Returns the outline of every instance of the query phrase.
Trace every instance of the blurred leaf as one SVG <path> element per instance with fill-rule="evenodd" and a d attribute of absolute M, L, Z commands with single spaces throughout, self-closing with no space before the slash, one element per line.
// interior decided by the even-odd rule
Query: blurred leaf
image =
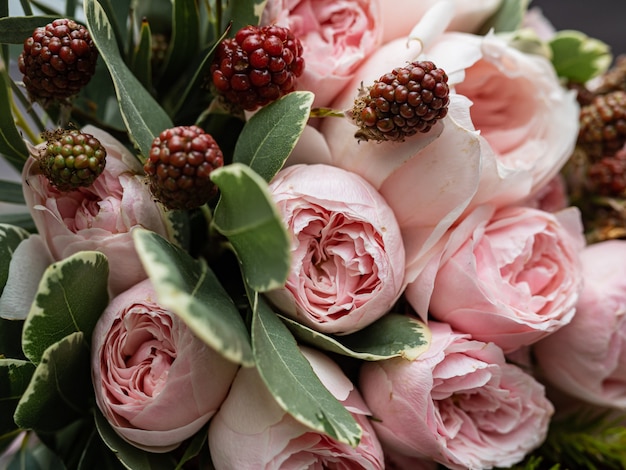
<path fill-rule="evenodd" d="M 101 314 L 108 304 L 108 277 L 109 271 L 107 259 L 102 253 L 93 251 L 83 251 L 50 265 L 42 276 L 36 296 L 24 326 L 22 341 L 24 354 L 37 365 L 41 361 L 45 350 L 58 341 L 75 332 L 82 332 L 87 345 L 90 344 L 92 331 Z"/>
<path fill-rule="evenodd" d="M 42 27 L 58 18 L 59 16 L 45 15 L 43 16 L 16 16 L 0 18 L 0 43 L 7 44 L 22 44 L 30 36 L 37 27 Z"/>
<path fill-rule="evenodd" d="M 270 391 L 280 406 L 297 420 L 308 427 L 356 448 L 361 438 L 362 430 L 348 410 L 329 392 L 316 375 L 307 359 L 302 355 L 294 338 L 286 327 L 269 307 L 263 298 L 257 295 L 252 322 L 252 343 L 258 371 Z"/>
<path fill-rule="evenodd" d="M 21 183 L 10 181 L 0 180 L 0 200 L 4 202 L 12 203 L 17 204 L 25 204 L 22 187 Z"/>
<path fill-rule="evenodd" d="M 133 234 L 136 248 L 145 269 L 157 292 L 159 303 L 179 316 L 200 339 L 231 361 L 246 365 L 252 365 L 253 361 L 248 332 L 237 308 L 214 274 L 203 260 L 196 260 L 183 250 L 171 244 L 162 237 L 153 232 L 143 229 L 134 229 Z"/>
<path fill-rule="evenodd" d="M 7 70 L 3 61 L 0 59 L 0 153 L 20 172 L 29 154 L 25 143 L 16 126 L 12 110 L 11 81 Z"/>
<path fill-rule="evenodd" d="M 520 27 L 531 0 L 502 0 L 500 7 L 483 25 L 480 30 L 479 34 L 483 35 L 487 33 L 492 29 L 497 33 L 514 31 Z"/>
<path fill-rule="evenodd" d="M 121 113 L 131 138 L 145 159 L 149 154 L 150 148 L 153 140 L 162 130 L 173 127 L 172 121 L 161 107 L 141 84 L 128 68 L 124 62 L 115 43 L 111 40 L 112 34 L 112 27 L 102 7 L 98 1 L 85 0 L 85 12 L 90 32 L 102 58 L 105 62 L 112 78 L 119 103 Z"/>
<path fill-rule="evenodd" d="M 103 441 L 95 426 L 82 450 L 82 452 L 76 470 L 122 470 L 126 468 L 122 463 Z"/>
<path fill-rule="evenodd" d="M 144 451 L 132 445 L 119 436 L 110 425 L 102 414 L 97 409 L 95 412 L 95 419 L 96 427 L 103 441 L 128 470 L 170 470 L 176 467 L 176 461 L 170 454 L 152 453 Z"/>
<path fill-rule="evenodd" d="M 199 431 L 190 439 L 183 455 L 180 459 L 175 469 L 176 470 L 183 470 L 184 464 L 188 462 L 192 459 L 198 456 L 203 448 L 207 447 L 208 439 L 207 440 L 208 425 L 206 425 Z"/>
<path fill-rule="evenodd" d="M 288 94 L 276 101 L 262 108 L 248 120 L 242 131 L 235 147 L 233 160 L 247 165 L 269 182 L 282 167 L 285 161 L 295 146 L 307 123 L 314 97 L 313 93 L 306 91 L 297 91 Z"/>
<path fill-rule="evenodd" d="M 27 389 L 20 400 L 15 411 L 14 418 L 17 425 L 25 429 L 32 429 L 39 432 L 54 432 L 59 430 L 81 416 L 88 408 L 89 403 L 93 394 L 91 382 L 90 365 L 90 353 L 83 333 L 79 331 L 67 336 L 55 343 L 45 350 L 29 384 Z"/>
<path fill-rule="evenodd" d="M 16 360 L 12 359 L 0 359 L 0 436 L 18 428 L 13 419 L 13 415 L 19 401 L 26 390 L 33 374 L 35 370 L 35 366 L 29 361 Z"/>
<path fill-rule="evenodd" d="M 409 360 L 414 360 L 429 348 L 430 340 L 430 332 L 425 324 L 418 320 L 404 315 L 389 313 L 367 327 L 351 334 L 342 336 L 323 334 L 286 317 L 279 316 L 296 338 L 320 349 L 363 360 L 370 361 L 384 360 L 394 357 L 403 357 Z"/>
<path fill-rule="evenodd" d="M 36 228 L 32 217 L 26 209 L 23 213 L 12 213 L 0 214 L 0 224 L 12 225 L 17 226 L 21 228 L 30 232 L 35 232 Z"/>
<path fill-rule="evenodd" d="M 23 320 L 12 320 L 0 318 L 0 358 L 22 359 L 26 359 L 21 346 L 21 339 L 24 322 Z"/>
<path fill-rule="evenodd" d="M 602 41 L 588 37 L 582 32 L 570 30 L 564 30 L 556 33 L 549 43 L 552 51 L 552 62 L 558 75 L 577 83 L 583 83 L 605 72 L 609 67 L 612 61 L 612 55 L 609 46 Z"/>
<path fill-rule="evenodd" d="M 152 90 L 152 40 L 150 26 L 147 21 L 142 21 L 140 31 L 139 43 L 135 49 L 133 56 L 133 64 L 132 69 L 134 74 L 142 85 L 148 90 Z"/>
<path fill-rule="evenodd" d="M 223 15 L 222 31 L 228 27 L 228 21 L 232 20 L 232 28 L 231 30 L 233 35 L 241 28 L 248 25 L 257 25 L 260 23 L 261 15 L 268 0 L 239 0 L 235 1 L 229 1 Z"/>
<path fill-rule="evenodd" d="M 0 296 L 8 279 L 9 266 L 13 253 L 19 244 L 30 235 L 27 231 L 19 227 L 0 223 Z"/>
<path fill-rule="evenodd" d="M 234 163 L 212 171 L 211 178 L 221 190 L 221 196 L 215 209 L 213 223 L 216 229 L 230 241 L 241 264 L 246 283 L 255 291 L 264 292 L 284 285 L 290 265 L 290 240 L 282 219 L 273 202 L 265 181 L 249 167 L 240 163 Z"/>

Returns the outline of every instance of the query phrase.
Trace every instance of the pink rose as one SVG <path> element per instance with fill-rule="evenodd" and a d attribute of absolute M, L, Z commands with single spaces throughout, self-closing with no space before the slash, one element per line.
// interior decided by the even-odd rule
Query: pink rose
<path fill-rule="evenodd" d="M 281 310 L 296 320 L 318 331 L 343 334 L 356 331 L 368 325 L 386 313 L 399 297 L 404 286 L 404 250 L 399 229 L 393 213 L 385 201 L 371 185 L 357 175 L 338 168 L 325 165 L 293 165 L 279 172 L 270 184 L 270 192 L 292 236 L 291 249 L 291 268 L 285 287 L 268 293 L 269 298 Z"/>
<path fill-rule="evenodd" d="M 315 95 L 314 105 L 328 107 L 334 98 L 354 75 L 357 68 L 381 43 L 381 32 L 379 0 L 344 0 L 340 2 L 329 0 L 269 0 L 263 13 L 262 24 L 276 24 L 290 28 L 303 44 L 303 55 L 306 65 L 303 76 L 298 79 L 297 89 L 314 91 Z"/>
<path fill-rule="evenodd" d="M 554 406 L 546 399 L 543 386 L 517 366 L 506 363 L 503 351 L 493 344 L 472 340 L 470 336 L 453 332 L 447 323 L 430 322 L 432 341 L 428 350 L 414 362 L 399 358 L 362 364 L 359 382 L 361 392 L 373 415 L 373 425 L 385 450 L 415 458 L 430 458 L 452 469 L 507 467 L 521 461 L 525 455 L 540 445 L 545 438 Z"/>
<path fill-rule="evenodd" d="M 226 396 L 238 368 L 195 336 L 179 317 L 159 305 L 151 282 L 146 279 L 113 299 L 100 318 L 93 333 L 92 346 L 92 377 L 97 405 L 116 432 L 129 443 L 151 452 L 166 452 L 175 448 L 184 440 L 196 433 L 214 414 Z"/>
<path fill-rule="evenodd" d="M 167 237 L 168 231 L 164 214 L 155 202 L 143 180 L 141 163 L 122 144 L 105 132 L 92 126 L 87 126 L 82 130 L 98 139 L 107 151 L 106 166 L 104 171 L 90 187 L 62 193 L 55 189 L 40 172 L 34 157 L 28 159 L 23 169 L 24 195 L 38 232 L 42 237 L 54 259 L 61 260 L 77 252 L 85 250 L 97 250 L 106 255 L 110 266 L 109 288 L 112 295 L 118 294 L 147 277 L 134 247 L 131 232 L 133 228 L 140 226 Z"/>
<path fill-rule="evenodd" d="M 435 319 L 448 323 L 458 331 L 471 334 L 477 340 L 495 343 L 508 353 L 518 348 L 535 342 L 569 323 L 574 314 L 582 282 L 579 254 L 584 244 L 579 210 L 573 208 L 554 214 L 526 207 L 509 207 L 496 210 L 490 206 L 480 206 L 448 234 L 437 256 L 433 256 L 428 266 L 414 283 L 407 287 L 406 296 L 415 309 L 423 316 L 428 312 Z"/>
<path fill-rule="evenodd" d="M 301 350 L 322 382 L 337 399 L 349 410 L 363 431 L 359 445 L 355 448 L 312 430 L 297 421 L 280 407 L 265 386 L 255 368 L 241 368 L 234 381 L 231 390 L 218 413 L 212 419 L 209 430 L 209 446 L 215 469 L 262 469 L 266 470 L 316 468 L 384 469 L 382 450 L 368 418 L 369 412 L 359 393 L 337 364 L 319 351 L 303 347 Z"/>
<path fill-rule="evenodd" d="M 440 0 L 381 0 L 381 5 L 383 29 L 383 42 L 388 42 L 401 37 L 408 36 L 411 30 L 431 7 L 437 4 L 446 3 L 452 18 L 447 30 L 473 33 L 477 32 L 480 28 L 500 6 L 503 0 L 455 0 L 451 2 Z"/>
<path fill-rule="evenodd" d="M 545 379 L 570 395 L 597 405 L 620 408 L 626 408 L 626 240 L 610 240 L 587 246 L 581 253 L 584 286 L 576 308 L 576 314 L 570 323 L 551 335 L 535 344 L 533 349 L 539 366 Z"/>

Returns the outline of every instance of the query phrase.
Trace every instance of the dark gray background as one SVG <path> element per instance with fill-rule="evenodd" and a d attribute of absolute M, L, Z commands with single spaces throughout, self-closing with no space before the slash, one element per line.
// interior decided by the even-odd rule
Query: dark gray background
<path fill-rule="evenodd" d="M 565 29 L 573 29 L 581 31 L 590 36 L 602 40 L 610 45 L 614 56 L 626 53 L 626 0 L 531 0 L 530 7 L 540 7 L 544 14 L 558 30 Z"/>

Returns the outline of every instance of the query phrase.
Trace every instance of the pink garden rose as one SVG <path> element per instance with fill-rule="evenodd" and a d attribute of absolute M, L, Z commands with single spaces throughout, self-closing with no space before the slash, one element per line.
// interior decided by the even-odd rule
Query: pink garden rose
<path fill-rule="evenodd" d="M 543 385 L 515 365 L 506 363 L 503 351 L 494 344 L 472 340 L 470 336 L 454 332 L 447 323 L 431 322 L 432 341 L 428 350 L 415 361 L 408 361 L 402 358 L 364 363 L 360 372 L 359 388 L 374 417 L 372 422 L 385 451 L 407 455 L 406 459 L 430 458 L 452 469 L 507 467 L 521 461 L 525 455 L 540 445 L 545 438 L 554 406 L 546 399 Z"/>
<path fill-rule="evenodd" d="M 100 318 L 93 333 L 92 346 L 92 376 L 97 405 L 116 432 L 124 439 L 137 447 L 153 452 L 166 452 L 175 448 L 184 440 L 190 437 L 209 421 L 225 398 L 238 368 L 236 364 L 227 360 L 196 337 L 178 316 L 160 306 L 150 280 L 146 279 L 113 299 Z"/>
<path fill-rule="evenodd" d="M 291 267 L 285 287 L 267 293 L 277 307 L 292 318 L 318 331 L 342 334 L 354 332 L 368 325 L 386 313 L 400 296 L 403 288 L 404 250 L 398 226 L 393 213 L 385 201 L 371 185 L 357 175 L 338 168 L 325 165 L 292 165 L 279 172 L 270 184 L 270 192 L 292 236 L 291 247 Z"/>
<path fill-rule="evenodd" d="M 612 240 L 589 245 L 581 253 L 584 286 L 576 308 L 576 314 L 570 323 L 551 335 L 535 344 L 533 348 L 542 376 L 549 382 L 570 395 L 597 405 L 625 409 L 626 405 L 626 240 Z"/>
<path fill-rule="evenodd" d="M 579 255 L 584 243 L 579 210 L 573 208 L 554 214 L 532 208 L 511 206 L 497 210 L 490 206 L 480 206 L 446 236 L 439 253 L 431 258 L 428 266 L 406 290 L 407 299 L 423 317 L 428 313 L 437 320 L 448 323 L 458 331 L 471 334 L 477 340 L 495 343 L 508 353 L 522 346 L 531 344 L 571 322 L 582 283 Z"/>
<path fill-rule="evenodd" d="M 353 76 L 357 68 L 381 43 L 382 27 L 380 21 L 380 13 L 379 0 L 344 0 L 339 2 L 332 0 L 269 0 L 263 13 L 262 24 L 276 24 L 289 28 L 301 40 L 303 47 L 303 55 L 306 65 L 304 73 L 298 80 L 297 89 L 313 91 L 315 95 L 315 106 L 328 106 L 343 87 Z"/>
<path fill-rule="evenodd" d="M 131 232 L 134 227 L 143 227 L 168 238 L 168 227 L 163 213 L 154 200 L 142 178 L 143 171 L 139 160 L 109 134 L 92 126 L 86 126 L 83 131 L 96 137 L 106 149 L 107 154 L 105 170 L 90 187 L 68 192 L 61 192 L 54 188 L 40 172 L 34 157 L 28 159 L 23 169 L 24 196 L 38 231 L 54 259 L 58 261 L 82 250 L 98 250 L 107 256 L 110 268 L 109 289 L 112 295 L 118 294 L 147 277 L 135 249 Z"/>
<path fill-rule="evenodd" d="M 322 382 L 329 390 L 351 413 L 364 432 L 359 445 L 355 448 L 312 430 L 297 421 L 279 406 L 254 368 L 241 368 L 234 381 L 231 390 L 218 413 L 212 419 L 209 430 L 209 446 L 214 466 L 218 470 L 242 469 L 289 470 L 332 468 L 337 469 L 384 469 L 384 457 L 379 443 L 368 418 L 369 412 L 359 393 L 337 364 L 319 351 L 303 347 L 301 350 Z"/>

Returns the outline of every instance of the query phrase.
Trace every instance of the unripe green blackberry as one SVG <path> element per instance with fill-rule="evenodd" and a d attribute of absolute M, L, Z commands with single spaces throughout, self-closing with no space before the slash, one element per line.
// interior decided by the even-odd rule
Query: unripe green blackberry
<path fill-rule="evenodd" d="M 169 209 L 192 209 L 203 205 L 217 194 L 217 188 L 210 178 L 210 174 L 213 170 L 223 166 L 224 161 L 222 152 L 214 138 L 198 126 L 179 126 L 165 130 L 153 141 L 149 157 L 145 162 L 144 167 L 153 196 Z"/>
<path fill-rule="evenodd" d="M 596 96 L 590 104 L 581 108 L 580 115 L 580 128 L 577 143 L 587 154 L 592 161 L 608 156 L 612 156 L 626 144 L 626 91 L 615 91 L 602 95 Z"/>
<path fill-rule="evenodd" d="M 444 70 L 429 61 L 415 61 L 403 67 L 399 67 L 381 77 L 365 90 L 362 96 L 356 99 L 350 115 L 359 129 L 354 136 L 359 140 L 400 141 L 419 132 L 428 132 L 436 122 L 446 116 L 449 102 L 448 77 Z"/>
<path fill-rule="evenodd" d="M 304 68 L 303 50 L 299 39 L 287 28 L 272 25 L 263 27 L 249 26 L 240 29 L 233 38 L 224 39 L 218 46 L 210 70 L 212 87 L 229 103 L 244 110 L 253 111 L 269 103 L 294 90 L 297 78 L 302 75 Z"/>
<path fill-rule="evenodd" d="M 90 134 L 84 133 L 75 129 L 69 130 L 60 129 L 46 132 L 41 135 L 47 141 L 45 148 L 39 154 L 34 156 L 38 159 L 39 166 L 43 174 L 47 177 L 51 184 L 61 191 L 69 191 L 84 187 L 89 187 L 104 170 L 106 162 L 106 150 L 98 140 Z"/>
<path fill-rule="evenodd" d="M 24 75 L 23 82 L 32 101 L 38 101 L 44 104 L 51 100 L 63 101 L 75 95 L 88 83 L 95 72 L 98 54 L 97 50 L 86 27 L 69 19 L 57 19 L 43 27 L 36 28 L 31 36 L 24 41 L 23 50 L 18 59 L 18 65 L 20 72 Z"/>

